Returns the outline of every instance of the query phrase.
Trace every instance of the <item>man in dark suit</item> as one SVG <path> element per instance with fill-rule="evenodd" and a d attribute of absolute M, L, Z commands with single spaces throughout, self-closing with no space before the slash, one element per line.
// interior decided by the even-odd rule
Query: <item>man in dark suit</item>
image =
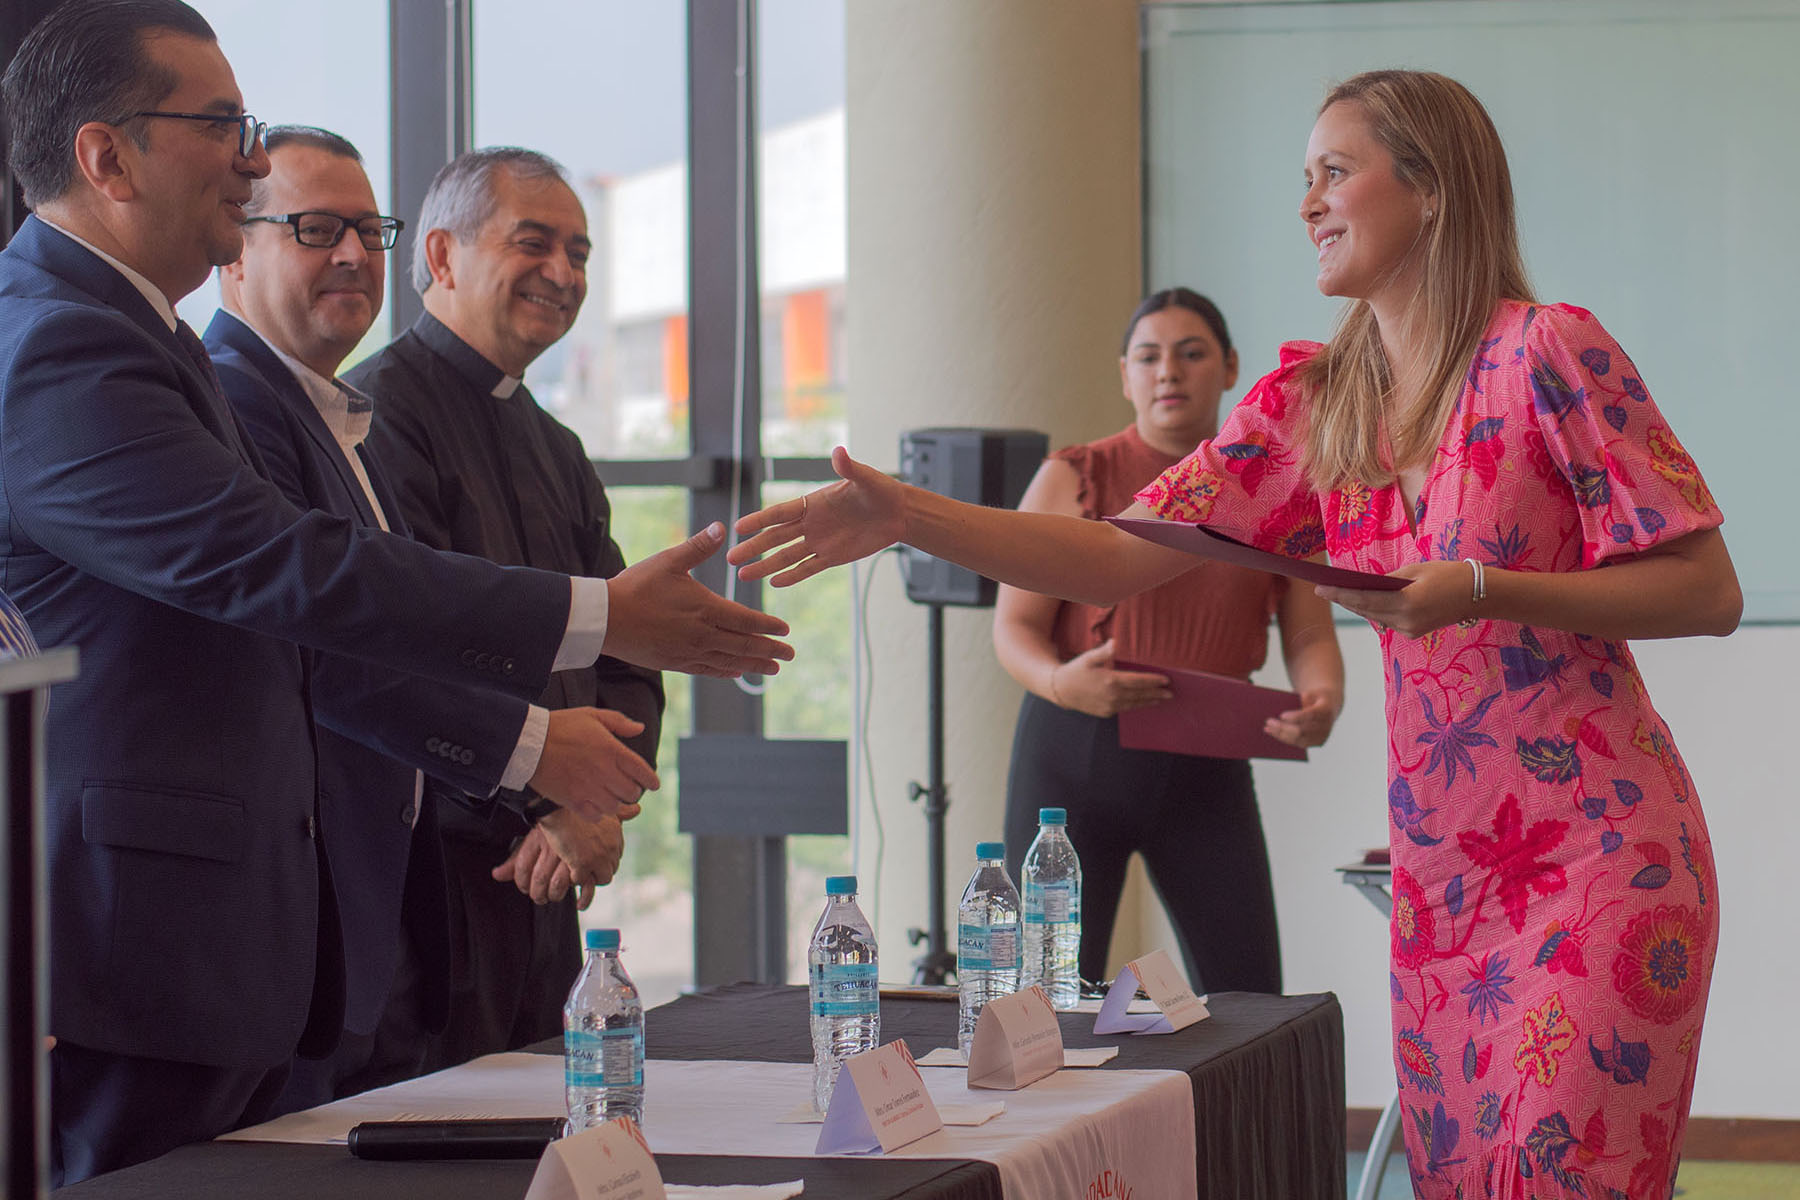
<path fill-rule="evenodd" d="M 50 871 L 52 1176 L 60 1186 L 261 1117 L 280 1089 L 297 1046 L 329 1047 L 342 1026 L 342 963 L 317 837 L 312 704 L 315 648 L 347 672 L 362 664 L 533 698 L 556 667 L 590 660 L 600 649 L 646 666 L 728 673 L 774 669 L 782 623 L 716 598 L 686 574 L 723 540 L 702 534 L 605 582 L 495 566 L 427 548 L 285 500 L 225 404 L 199 341 L 175 317 L 172 303 L 241 251 L 243 203 L 269 164 L 230 70 L 203 18 L 175 0 L 68 0 L 39 22 L 1 80 L 12 167 L 34 212 L 0 256 L 0 581 L 44 644 L 81 646 L 82 677 L 53 691 L 47 721 L 46 822 Z M 579 747 L 601 727 L 590 714 L 549 729 L 533 787 L 590 816 L 619 806 Z M 393 725 L 386 748 L 480 794 L 504 766 L 419 716 Z M 358 702 L 379 707 L 379 688 Z"/>
<path fill-rule="evenodd" d="M 407 528 L 385 473 L 362 445 L 371 417 L 369 399 L 335 377 L 338 366 L 366 333 L 380 309 L 386 256 L 403 223 L 379 214 L 359 153 L 347 140 L 322 129 L 280 125 L 265 134 L 271 174 L 254 184 L 242 257 L 220 270 L 222 305 L 203 338 L 225 391 L 275 483 L 295 503 L 403 534 Z M 411 1077 L 424 1070 L 428 1038 L 442 1030 L 448 1011 L 450 937 L 436 793 L 462 800 L 456 789 L 424 786 L 420 771 L 329 729 L 317 734 L 322 831 L 344 934 L 346 1007 L 340 1044 L 326 1060 L 296 1058 L 277 1110 L 291 1111 Z M 546 863 L 538 901 L 557 902 L 574 885 L 584 902 L 612 877 L 624 845 L 618 817 L 589 823 L 568 810 L 512 811 L 504 804 L 460 804 L 474 818 L 523 832 L 533 824 L 562 857 Z M 525 760 L 536 740 L 530 726 L 548 724 L 548 712 L 533 705 L 524 735 L 514 707 L 483 691 L 420 680 L 410 695 L 394 695 L 361 738 L 369 740 L 404 707 L 438 712 L 446 728 L 467 727 L 456 741 L 497 741 L 497 754 Z M 653 770 L 622 741 L 613 748 L 622 801 L 657 783 Z M 606 728 L 623 738 L 641 734 L 645 725 L 620 712 L 601 712 Z M 520 796 L 532 762 L 509 767 L 506 796 Z M 333 699 L 315 688 L 321 708 Z"/>

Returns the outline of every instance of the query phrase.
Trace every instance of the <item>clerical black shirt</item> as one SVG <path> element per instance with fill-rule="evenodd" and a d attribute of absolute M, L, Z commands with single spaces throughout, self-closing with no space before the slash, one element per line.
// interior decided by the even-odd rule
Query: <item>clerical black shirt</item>
<path fill-rule="evenodd" d="M 423 314 L 406 333 L 344 376 L 349 382 L 376 398 L 376 417 L 367 445 L 391 479 L 415 538 L 433 547 L 476 555 L 502 564 L 530 566 L 575 575 L 610 577 L 627 565 L 611 531 L 610 507 L 603 487 L 577 436 L 534 402 L 524 386 L 519 386 L 430 314 Z M 555 673 L 540 703 L 551 709 L 591 705 L 618 710 L 646 725 L 628 744 L 654 766 L 664 696 L 660 674 L 603 656 L 592 667 Z M 495 844 L 510 841 L 521 830 L 509 812 L 499 808 L 487 820 Z M 483 817 L 444 807 L 444 824 L 466 837 Z"/>

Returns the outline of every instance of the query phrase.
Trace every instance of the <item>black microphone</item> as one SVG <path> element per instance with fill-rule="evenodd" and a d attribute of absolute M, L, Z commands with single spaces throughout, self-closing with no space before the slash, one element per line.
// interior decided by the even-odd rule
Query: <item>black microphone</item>
<path fill-rule="evenodd" d="M 348 1133 L 349 1152 L 359 1158 L 375 1160 L 474 1159 L 538 1159 L 550 1142 L 564 1136 L 568 1125 L 564 1118 L 543 1118 L 376 1121 L 358 1123 Z"/>

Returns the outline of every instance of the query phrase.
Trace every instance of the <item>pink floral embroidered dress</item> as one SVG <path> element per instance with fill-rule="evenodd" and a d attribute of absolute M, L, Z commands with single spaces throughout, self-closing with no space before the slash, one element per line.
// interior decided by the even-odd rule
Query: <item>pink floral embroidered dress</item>
<path fill-rule="evenodd" d="M 1688 773 L 1624 643 L 1490 619 L 1415 639 L 1383 629 L 1394 903 L 1391 976 L 1396 1065 L 1413 1186 L 1420 1197 L 1665 1199 L 1670 1195 L 1688 1108 L 1718 929 L 1716 882 L 1706 825 Z M 1318 348 L 1295 342 L 1231 415 L 1220 433 L 1138 495 L 1163 518 L 1196 521 L 1262 548 L 1301 558 L 1326 549 L 1333 563 L 1382 574 L 1416 561 L 1477 559 L 1499 569 L 1542 572 L 1587 570 L 1722 521 L 1707 487 L 1620 349 L 1586 310 L 1503 302 L 1486 332 L 1417 501 L 1412 531 L 1397 486 L 1312 492 L 1299 471 L 1297 366 Z"/>

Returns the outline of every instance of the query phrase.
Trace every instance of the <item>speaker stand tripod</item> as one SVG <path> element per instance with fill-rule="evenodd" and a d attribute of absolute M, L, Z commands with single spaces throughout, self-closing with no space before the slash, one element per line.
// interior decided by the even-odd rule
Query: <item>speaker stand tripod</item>
<path fill-rule="evenodd" d="M 944 605 L 928 602 L 927 691 L 928 777 L 924 786 L 916 781 L 910 784 L 909 797 L 916 801 L 923 797 L 927 831 L 928 927 L 910 929 L 907 936 L 914 947 L 924 943 L 926 951 L 914 961 L 914 984 L 945 984 L 956 970 L 956 952 L 947 945 L 945 890 L 945 816 L 949 805 L 944 773 Z"/>

